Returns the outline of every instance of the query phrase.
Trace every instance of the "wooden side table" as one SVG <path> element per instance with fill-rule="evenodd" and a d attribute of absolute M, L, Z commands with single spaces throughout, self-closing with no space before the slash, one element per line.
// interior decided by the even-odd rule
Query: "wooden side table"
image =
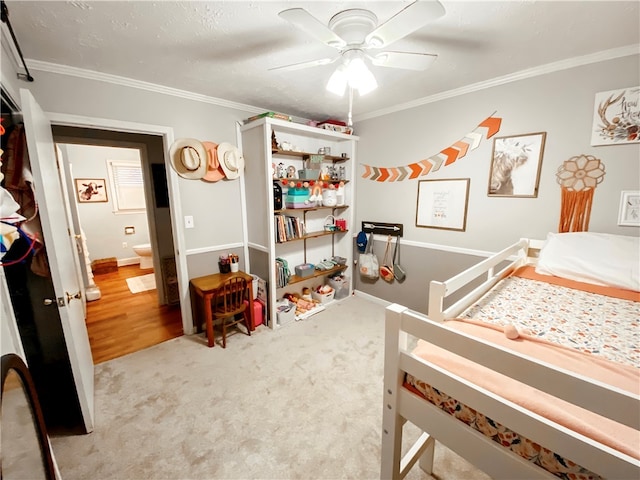
<path fill-rule="evenodd" d="M 217 289 L 228 279 L 234 277 L 239 277 L 244 278 L 247 282 L 249 304 L 247 309 L 249 312 L 249 322 L 251 326 L 251 331 L 255 330 L 255 323 L 253 305 L 253 277 L 245 272 L 239 271 L 240 272 L 222 273 L 217 273 L 191 279 L 190 281 L 193 316 L 197 332 L 200 333 L 202 323 L 212 319 L 211 302 Z M 214 335 L 212 334 L 208 343 L 209 348 L 214 346 Z"/>

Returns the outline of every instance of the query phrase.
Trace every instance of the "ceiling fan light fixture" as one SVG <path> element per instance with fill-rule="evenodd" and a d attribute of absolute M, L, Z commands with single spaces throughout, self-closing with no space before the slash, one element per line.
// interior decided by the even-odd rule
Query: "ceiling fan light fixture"
<path fill-rule="evenodd" d="M 343 96 L 345 92 L 348 81 L 345 66 L 341 64 L 333 73 L 329 79 L 326 88 L 329 92 L 333 93 L 339 96 Z"/>
<path fill-rule="evenodd" d="M 378 85 L 373 73 L 367 67 L 363 59 L 359 57 L 354 57 L 348 63 L 346 69 L 346 76 L 350 87 L 358 91 L 361 96 L 366 94 L 376 89 Z"/>

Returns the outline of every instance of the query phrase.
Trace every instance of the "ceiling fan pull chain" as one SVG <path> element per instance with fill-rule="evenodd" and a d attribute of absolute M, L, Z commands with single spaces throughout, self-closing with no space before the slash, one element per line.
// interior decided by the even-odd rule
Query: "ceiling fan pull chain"
<path fill-rule="evenodd" d="M 349 88 L 349 104 L 348 119 L 347 124 L 350 128 L 351 127 L 353 126 L 352 115 L 353 95 L 353 89 L 350 85 Z"/>

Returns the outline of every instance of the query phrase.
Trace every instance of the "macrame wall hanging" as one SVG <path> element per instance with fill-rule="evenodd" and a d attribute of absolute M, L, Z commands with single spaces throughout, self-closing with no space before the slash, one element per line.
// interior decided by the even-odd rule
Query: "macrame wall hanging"
<path fill-rule="evenodd" d="M 600 160 L 590 155 L 579 155 L 565 161 L 556 174 L 557 180 L 561 187 L 561 207 L 560 220 L 558 229 L 559 233 L 587 231 L 588 229 L 594 192 L 597 185 L 603 181 L 605 173 L 604 166 Z"/>

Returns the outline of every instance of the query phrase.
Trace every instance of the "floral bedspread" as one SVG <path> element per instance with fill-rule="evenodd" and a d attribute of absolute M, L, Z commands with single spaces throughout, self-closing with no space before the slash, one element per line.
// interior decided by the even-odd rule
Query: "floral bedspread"
<path fill-rule="evenodd" d="M 520 331 L 527 331 L 548 341 L 575 348 L 588 353 L 602 356 L 610 360 L 638 367 L 640 363 L 640 303 L 576 290 L 543 282 L 516 277 L 510 277 L 502 281 L 502 286 L 490 292 L 459 316 L 500 325 L 513 325 Z M 524 437 L 411 375 L 407 375 L 406 383 L 432 403 L 517 454 L 563 479 L 570 480 L 601 480 L 600 476 Z"/>
<path fill-rule="evenodd" d="M 604 357 L 615 362 L 640 367 L 640 303 L 572 289 L 543 282 L 516 277 L 510 277 L 502 281 L 500 288 L 490 292 L 460 315 L 461 318 L 469 318 L 500 325 L 512 324 L 520 331 L 527 331 L 548 341 Z"/>

